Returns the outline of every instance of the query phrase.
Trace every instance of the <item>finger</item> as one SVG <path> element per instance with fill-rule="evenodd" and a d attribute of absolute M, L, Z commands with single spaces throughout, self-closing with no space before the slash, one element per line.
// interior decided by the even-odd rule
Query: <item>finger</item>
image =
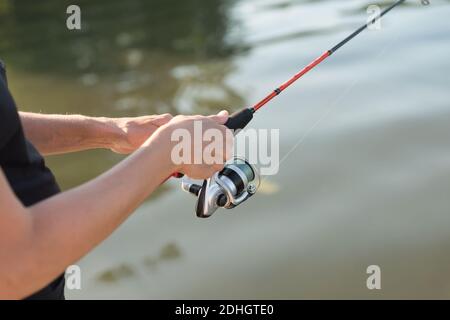
<path fill-rule="evenodd" d="M 212 166 L 212 170 L 215 172 L 221 171 L 224 167 L 224 163 L 217 163 Z"/>
<path fill-rule="evenodd" d="M 212 115 L 207 118 L 209 118 L 219 124 L 225 124 L 229 117 L 229 115 L 228 111 L 224 110 L 222 110 L 216 115 Z"/>
<path fill-rule="evenodd" d="M 171 114 L 167 113 L 159 115 L 158 115 L 153 118 L 152 123 L 153 124 L 157 126 L 161 126 L 165 124 L 170 121 L 173 117 Z"/>
<path fill-rule="evenodd" d="M 202 168 L 202 170 L 193 170 L 188 172 L 187 176 L 192 179 L 196 179 L 201 180 L 210 178 L 215 172 L 206 168 Z"/>
<path fill-rule="evenodd" d="M 234 153 L 234 137 L 231 131 L 227 130 L 226 134 L 225 143 L 224 161 L 227 161 L 233 157 Z"/>
<path fill-rule="evenodd" d="M 220 171 L 221 170 L 217 170 L 213 167 L 207 167 L 209 168 L 205 169 L 203 173 L 204 179 L 207 179 L 213 176 L 216 172 Z"/>

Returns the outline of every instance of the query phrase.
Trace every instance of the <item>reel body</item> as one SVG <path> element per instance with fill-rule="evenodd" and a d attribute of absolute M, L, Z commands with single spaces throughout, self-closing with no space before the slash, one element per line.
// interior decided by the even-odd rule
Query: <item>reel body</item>
<path fill-rule="evenodd" d="M 214 174 L 211 178 L 204 180 L 202 185 L 183 182 L 182 185 L 183 190 L 197 196 L 196 213 L 197 217 L 204 218 L 210 217 L 218 208 L 222 207 L 228 209 L 232 209 L 245 201 L 250 197 L 256 193 L 260 180 L 259 175 L 255 167 L 242 158 L 235 158 L 230 162 L 219 172 Z"/>

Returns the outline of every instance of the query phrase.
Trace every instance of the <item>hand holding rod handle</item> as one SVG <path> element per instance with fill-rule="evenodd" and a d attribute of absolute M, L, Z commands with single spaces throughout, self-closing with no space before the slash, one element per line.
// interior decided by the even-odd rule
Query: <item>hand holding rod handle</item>
<path fill-rule="evenodd" d="M 232 114 L 224 125 L 228 128 L 235 131 L 240 130 L 246 127 L 249 122 L 253 119 L 253 114 L 254 112 L 252 108 L 246 108 L 244 109 L 236 112 Z M 181 173 L 175 173 L 170 177 L 178 178 L 182 178 L 184 175 Z"/>
<path fill-rule="evenodd" d="M 236 112 L 232 114 L 224 125 L 228 128 L 232 130 L 239 130 L 244 129 L 253 118 L 253 114 L 254 112 L 252 108 L 246 108 L 244 109 Z"/>
<path fill-rule="evenodd" d="M 239 130 L 244 129 L 253 118 L 254 109 L 250 108 L 246 108 L 236 112 L 232 114 L 224 125 L 230 129 L 235 131 Z M 205 200 L 206 191 L 208 187 L 209 179 L 208 180 L 204 180 L 198 197 L 196 208 L 196 213 L 197 217 L 202 218 L 206 218 L 210 216 L 205 209 Z"/>

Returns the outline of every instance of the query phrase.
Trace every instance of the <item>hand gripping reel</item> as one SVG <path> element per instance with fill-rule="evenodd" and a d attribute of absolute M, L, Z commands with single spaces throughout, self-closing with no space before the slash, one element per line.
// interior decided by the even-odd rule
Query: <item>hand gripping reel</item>
<path fill-rule="evenodd" d="M 196 208 L 196 213 L 197 217 L 204 218 L 210 217 L 220 206 L 229 209 L 233 208 L 245 201 L 256 192 L 259 185 L 259 176 L 256 169 L 245 160 L 236 157 L 233 161 L 226 165 L 223 170 L 215 174 L 200 185 L 184 182 L 182 184 L 183 190 L 191 193 L 198 197 Z M 225 124 L 229 129 L 234 130 L 235 134 L 242 129 L 252 120 L 254 111 L 252 108 L 246 108 L 231 115 Z"/>

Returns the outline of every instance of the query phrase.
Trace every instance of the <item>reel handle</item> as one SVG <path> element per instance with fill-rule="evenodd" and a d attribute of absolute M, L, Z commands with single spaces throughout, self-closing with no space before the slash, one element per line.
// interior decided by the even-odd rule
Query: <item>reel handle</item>
<path fill-rule="evenodd" d="M 183 190 L 197 197 L 198 197 L 201 190 L 202 186 L 198 185 L 194 183 L 190 183 L 183 181 L 181 185 Z"/>

